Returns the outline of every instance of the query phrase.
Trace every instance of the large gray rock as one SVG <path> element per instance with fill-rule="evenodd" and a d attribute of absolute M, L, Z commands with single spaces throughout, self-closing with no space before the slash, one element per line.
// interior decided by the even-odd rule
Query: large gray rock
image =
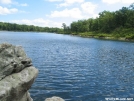
<path fill-rule="evenodd" d="M 36 77 L 38 73 L 38 70 L 34 67 L 31 66 L 31 67 L 26 68 L 21 71 L 22 72 L 12 74 L 6 77 L 0 81 L 0 101 L 32 101 L 32 99 L 31 99 L 29 94 L 28 93 L 29 88 L 30 88 L 34 81 L 34 80 Z"/>
<path fill-rule="evenodd" d="M 0 44 L 0 101 L 33 101 L 28 92 L 28 91 L 33 83 L 36 77 L 37 77 L 38 71 L 35 67 L 33 67 L 31 63 L 31 59 L 27 57 L 22 47 L 20 46 L 14 46 L 10 44 Z"/>
<path fill-rule="evenodd" d="M 0 44 L 0 80 L 9 75 L 13 73 L 16 73 L 22 70 L 27 67 L 32 65 L 31 63 L 31 59 L 28 58 L 25 53 L 22 47 L 20 46 L 14 46 L 10 44 Z"/>

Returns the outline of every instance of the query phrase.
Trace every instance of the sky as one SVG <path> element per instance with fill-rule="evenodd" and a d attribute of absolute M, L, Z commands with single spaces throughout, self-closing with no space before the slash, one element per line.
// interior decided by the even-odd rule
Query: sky
<path fill-rule="evenodd" d="M 90 18 L 94 18 L 98 17 L 98 14 L 103 11 L 105 10 L 110 11 L 115 11 L 120 9 L 123 7 L 129 7 L 130 4 L 134 3 L 134 0 L 0 0 L 0 22 L 7 22 L 21 24 L 33 25 L 37 26 L 46 27 L 57 27 L 61 28 L 62 27 L 62 23 L 64 23 L 69 26 L 73 21 L 76 21 Z"/>

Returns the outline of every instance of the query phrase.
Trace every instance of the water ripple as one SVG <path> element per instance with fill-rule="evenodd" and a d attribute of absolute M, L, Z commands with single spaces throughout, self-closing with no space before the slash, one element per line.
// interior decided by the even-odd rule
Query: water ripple
<path fill-rule="evenodd" d="M 104 101 L 106 97 L 115 97 L 122 98 L 126 97 L 130 98 L 134 98 L 134 44 L 127 42 L 111 41 L 83 38 L 65 35 L 61 35 L 44 33 L 31 33 L 25 32 L 27 33 L 11 32 L 4 32 L 4 35 L 1 31 L 0 36 L 0 42 L 8 42 L 17 45 L 21 45 L 24 47 L 27 54 L 32 60 L 35 67 L 39 69 L 38 77 L 35 82 L 32 86 L 30 90 L 31 95 L 34 101 L 44 101 L 44 99 L 53 96 L 58 96 L 63 98 L 67 101 Z"/>

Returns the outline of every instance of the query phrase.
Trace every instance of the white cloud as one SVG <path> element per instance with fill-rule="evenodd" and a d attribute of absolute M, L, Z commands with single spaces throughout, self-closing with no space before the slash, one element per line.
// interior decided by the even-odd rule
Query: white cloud
<path fill-rule="evenodd" d="M 121 0 L 123 4 L 124 3 L 128 3 L 129 4 L 134 3 L 134 0 Z"/>
<path fill-rule="evenodd" d="M 5 7 L 1 7 L 0 5 L 0 15 L 4 15 L 11 14 L 18 12 L 18 9 L 15 8 L 9 9 Z"/>
<path fill-rule="evenodd" d="M 109 4 L 122 3 L 126 3 L 130 4 L 134 2 L 134 0 L 102 0 L 102 2 Z"/>
<path fill-rule="evenodd" d="M 13 20 L 9 22 L 20 24 L 32 25 L 44 27 L 61 27 L 62 23 L 63 22 L 57 22 L 50 20 L 46 20 L 42 18 L 37 18 L 39 19 L 28 20 L 30 19 L 17 20 Z"/>
<path fill-rule="evenodd" d="M 82 4 L 81 3 L 81 7 L 83 11 L 84 12 L 88 14 L 94 14 L 95 10 L 97 7 L 98 6 L 90 2 L 86 2 Z"/>
<path fill-rule="evenodd" d="M 57 2 L 62 1 L 64 0 L 47 0 L 51 2 Z"/>
<path fill-rule="evenodd" d="M 27 3 L 23 3 L 21 4 L 15 1 L 11 3 L 17 6 L 28 6 L 28 4 Z"/>
<path fill-rule="evenodd" d="M 97 13 L 96 10 L 98 6 L 97 4 L 94 4 L 90 2 L 84 2 L 82 0 L 78 2 L 80 3 L 79 4 L 75 5 L 75 8 L 68 9 L 68 8 L 65 9 L 60 11 L 56 10 L 57 11 L 52 11 L 50 15 L 47 15 L 47 17 L 52 18 L 57 18 L 66 19 L 64 20 L 69 19 L 75 20 L 82 19 L 93 18 L 91 17 L 95 18 L 98 17 L 98 13 L 97 15 L 98 11 Z M 73 3 L 77 1 L 75 0 L 74 1 L 70 1 L 68 2 Z M 81 3 L 79 2 L 83 2 L 82 3 Z"/>
<path fill-rule="evenodd" d="M 83 0 L 64 0 L 64 3 L 59 4 L 58 6 L 61 7 L 66 7 L 71 5 L 75 3 L 81 3 L 85 1 Z"/>
<path fill-rule="evenodd" d="M 5 4 L 11 4 L 13 2 L 10 0 L 0 0 L 0 3 Z"/>
<path fill-rule="evenodd" d="M 84 2 L 81 0 L 77 6 L 74 7 L 76 8 L 68 9 L 66 7 L 66 9 L 59 11 L 52 11 L 50 15 L 47 15 L 47 17 L 54 18 L 61 18 L 76 19 L 74 20 L 79 19 L 86 19 L 92 17 L 94 18 L 98 16 L 97 12 L 95 11 L 98 6 L 99 5 L 94 4 L 90 2 Z M 75 0 L 74 1 L 70 1 L 70 3 L 73 3 L 77 1 Z M 83 3 L 80 3 L 81 2 Z"/>
<path fill-rule="evenodd" d="M 110 4 L 112 4 L 120 2 L 122 0 L 102 0 L 102 2 Z"/>
<path fill-rule="evenodd" d="M 65 2 L 70 4 L 77 3 L 81 3 L 85 1 L 83 0 L 65 0 Z"/>
<path fill-rule="evenodd" d="M 46 15 L 51 17 L 53 18 L 56 17 L 62 17 L 66 18 L 64 17 L 75 18 L 82 18 L 81 12 L 79 8 L 73 8 L 71 9 L 67 9 L 60 11 L 54 11 L 50 13 L 52 14 L 48 15 Z"/>
<path fill-rule="evenodd" d="M 25 3 L 21 4 L 15 1 L 9 0 L 0 0 L 0 3 L 3 4 L 13 4 L 19 6 L 27 6 L 29 5 Z"/>
<path fill-rule="evenodd" d="M 93 14 L 93 16 L 91 17 L 96 18 L 100 16 L 97 14 Z"/>
<path fill-rule="evenodd" d="M 20 6 L 28 6 L 28 4 L 24 3 L 25 4 L 20 4 Z"/>
<path fill-rule="evenodd" d="M 57 6 L 59 7 L 66 7 L 70 5 L 71 4 L 66 3 L 62 3 Z"/>

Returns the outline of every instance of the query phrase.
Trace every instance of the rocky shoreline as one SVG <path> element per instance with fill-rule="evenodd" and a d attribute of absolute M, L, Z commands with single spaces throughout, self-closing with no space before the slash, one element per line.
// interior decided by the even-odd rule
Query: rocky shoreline
<path fill-rule="evenodd" d="M 118 38 L 110 37 L 95 37 L 93 38 L 99 39 L 110 40 L 123 41 L 130 42 L 134 42 L 134 40 L 133 39 L 129 39 L 122 37 Z"/>
<path fill-rule="evenodd" d="M 77 35 L 72 35 L 75 36 L 86 38 L 93 38 L 98 39 L 109 40 L 122 41 L 130 42 L 134 42 L 134 39 L 130 39 L 123 37 L 116 38 L 114 37 L 105 37 L 93 36 L 89 36 Z"/>

